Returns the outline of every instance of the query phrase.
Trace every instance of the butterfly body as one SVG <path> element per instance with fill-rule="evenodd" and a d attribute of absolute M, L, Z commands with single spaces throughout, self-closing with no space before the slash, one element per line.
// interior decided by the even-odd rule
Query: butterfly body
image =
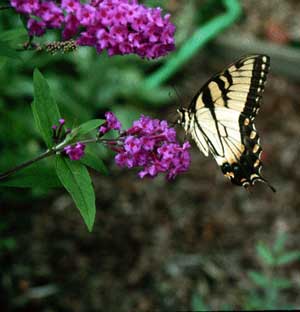
<path fill-rule="evenodd" d="M 266 78 L 269 68 L 270 60 L 268 56 L 264 55 L 252 55 L 240 59 L 209 80 L 193 98 L 189 107 L 178 109 L 179 117 L 178 121 L 183 127 L 186 133 L 191 135 L 199 148 L 205 156 L 212 154 L 224 175 L 230 179 L 232 183 L 246 187 L 252 186 L 257 181 L 262 181 L 268 184 L 273 191 L 275 190 L 261 175 L 262 164 L 260 158 L 262 150 L 260 144 L 260 140 L 254 124 L 254 120 L 258 112 Z"/>

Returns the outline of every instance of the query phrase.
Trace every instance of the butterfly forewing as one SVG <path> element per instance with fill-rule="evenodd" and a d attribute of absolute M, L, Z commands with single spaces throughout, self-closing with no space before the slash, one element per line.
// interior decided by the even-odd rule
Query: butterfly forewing
<path fill-rule="evenodd" d="M 255 181 L 259 180 L 267 182 L 261 175 L 260 172 L 262 165 L 260 160 L 261 150 L 258 134 L 253 123 L 259 108 L 270 61 L 268 56 L 264 55 L 251 55 L 243 58 L 234 63 L 208 81 L 194 97 L 187 111 L 189 117 L 184 121 L 189 123 L 189 131 L 196 142 L 200 150 L 208 157 L 209 151 L 214 157 L 221 168 L 225 176 L 229 177 L 234 184 L 246 186 L 253 185 Z"/>

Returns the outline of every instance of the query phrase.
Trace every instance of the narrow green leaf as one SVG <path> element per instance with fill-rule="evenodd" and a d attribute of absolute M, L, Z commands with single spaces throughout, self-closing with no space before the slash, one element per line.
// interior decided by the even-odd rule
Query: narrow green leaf
<path fill-rule="evenodd" d="M 8 43 L 4 41 L 0 41 L 0 56 L 9 58 L 21 60 L 20 53 L 21 52 L 18 52 L 14 49 L 8 45 Z"/>
<path fill-rule="evenodd" d="M 272 265 L 275 264 L 275 259 L 273 256 L 272 252 L 268 246 L 261 242 L 259 242 L 256 247 L 256 250 L 258 255 L 264 263 L 268 265 Z"/>
<path fill-rule="evenodd" d="M 45 189 L 50 188 L 60 187 L 62 186 L 53 169 L 45 166 L 40 163 L 34 163 L 30 167 L 22 169 L 22 170 L 16 173 L 4 180 L 0 180 L 0 186 L 6 187 L 10 187 L 31 188 L 37 186 Z"/>
<path fill-rule="evenodd" d="M 103 161 L 99 156 L 92 152 L 86 149 L 84 157 L 81 160 L 82 163 L 91 168 L 103 174 L 104 175 L 108 175 L 108 170 Z"/>
<path fill-rule="evenodd" d="M 278 265 L 283 265 L 291 263 L 300 259 L 300 251 L 291 251 L 293 252 L 288 252 L 278 257 L 276 263 Z"/>
<path fill-rule="evenodd" d="M 94 222 L 96 210 L 95 203 L 95 195 L 90 176 L 86 167 L 77 161 L 73 161 L 69 159 L 58 156 L 56 158 L 56 171 L 59 178 L 61 182 L 73 199 L 83 218 L 85 223 L 90 231 L 92 230 Z"/>
<path fill-rule="evenodd" d="M 90 120 L 73 129 L 72 132 L 68 135 L 67 140 L 70 141 L 80 137 L 91 132 L 93 130 L 100 126 L 104 121 L 103 119 L 92 119 L 94 120 Z"/>
<path fill-rule="evenodd" d="M 78 127 L 78 135 L 84 135 L 90 132 L 100 126 L 104 121 L 103 119 L 92 119 L 94 120 L 90 120 L 82 124 Z"/>
<path fill-rule="evenodd" d="M 255 271 L 249 271 L 248 274 L 249 278 L 257 285 L 263 288 L 266 288 L 270 286 L 270 280 L 266 276 L 259 272 Z"/>
<path fill-rule="evenodd" d="M 52 125 L 58 124 L 58 121 L 61 117 L 56 103 L 52 95 L 49 87 L 47 82 L 38 69 L 35 69 L 33 77 L 34 87 L 34 100 L 32 104 L 32 109 L 37 127 L 41 134 L 48 147 L 52 147 Z"/>

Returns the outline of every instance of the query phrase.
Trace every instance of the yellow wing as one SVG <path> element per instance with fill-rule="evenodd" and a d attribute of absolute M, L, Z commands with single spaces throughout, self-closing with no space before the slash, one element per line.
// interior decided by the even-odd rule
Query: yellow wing
<path fill-rule="evenodd" d="M 221 168 L 225 176 L 229 177 L 234 184 L 246 186 L 252 185 L 258 180 L 267 182 L 260 174 L 262 164 L 260 159 L 261 149 L 259 137 L 254 125 L 254 119 L 259 109 L 265 81 L 269 68 L 270 60 L 268 56 L 264 55 L 253 55 L 242 58 L 209 80 L 194 97 L 188 110 L 189 122 L 189 131 L 200 149 L 207 157 L 210 151 Z M 274 192 L 274 188 L 268 184 L 271 188 Z"/>

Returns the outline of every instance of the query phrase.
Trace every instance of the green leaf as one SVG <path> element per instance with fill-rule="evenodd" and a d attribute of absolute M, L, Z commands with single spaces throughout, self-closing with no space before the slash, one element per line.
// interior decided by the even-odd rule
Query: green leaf
<path fill-rule="evenodd" d="M 14 42 L 16 41 L 23 40 L 28 37 L 27 31 L 22 27 L 18 27 L 20 28 L 11 29 L 6 31 L 2 31 L 0 34 L 0 41 Z"/>
<path fill-rule="evenodd" d="M 14 49 L 8 45 L 8 43 L 4 41 L 0 41 L 0 56 L 8 58 L 16 59 L 21 60 L 20 53 L 21 52 L 18 52 Z"/>
<path fill-rule="evenodd" d="M 78 127 L 73 129 L 71 133 L 68 135 L 66 140 L 69 141 L 73 140 L 91 132 L 93 130 L 100 126 L 104 121 L 103 119 L 92 119 L 94 120 L 90 120 L 82 124 Z"/>
<path fill-rule="evenodd" d="M 263 288 L 268 288 L 270 285 L 270 280 L 266 276 L 259 272 L 255 271 L 249 271 L 248 274 L 249 278 L 257 285 Z"/>
<path fill-rule="evenodd" d="M 34 100 L 32 104 L 32 109 L 36 124 L 38 129 L 42 135 L 45 142 L 49 148 L 53 146 L 52 137 L 52 125 L 57 124 L 59 119 L 61 118 L 57 105 L 52 95 L 49 87 L 47 82 L 38 69 L 35 69 L 33 77 L 34 87 Z"/>
<path fill-rule="evenodd" d="M 259 242 L 256 247 L 256 250 L 258 255 L 265 264 L 270 265 L 274 265 L 275 263 L 275 259 L 273 256 L 272 252 L 268 246 L 261 242 Z"/>
<path fill-rule="evenodd" d="M 97 155 L 91 151 L 90 151 L 86 149 L 85 151 L 85 155 L 84 156 L 80 161 L 87 166 L 103 174 L 104 175 L 108 175 L 108 170 L 105 165 L 102 159 Z"/>
<path fill-rule="evenodd" d="M 53 169 L 45 166 L 40 163 L 36 163 L 28 167 L 23 169 L 4 180 L 0 180 L 0 186 L 9 187 L 31 188 L 37 186 L 44 188 L 53 188 L 62 186 Z"/>
<path fill-rule="evenodd" d="M 278 265 L 283 265 L 288 264 L 300 259 L 300 251 L 291 251 L 293 252 L 288 252 L 278 257 L 276 263 Z"/>
<path fill-rule="evenodd" d="M 95 218 L 96 209 L 95 204 L 95 195 L 90 176 L 86 167 L 77 161 L 73 161 L 69 159 L 58 156 L 56 158 L 56 171 L 59 178 L 61 182 L 73 199 L 83 218 L 85 223 L 90 231 L 92 230 Z"/>

